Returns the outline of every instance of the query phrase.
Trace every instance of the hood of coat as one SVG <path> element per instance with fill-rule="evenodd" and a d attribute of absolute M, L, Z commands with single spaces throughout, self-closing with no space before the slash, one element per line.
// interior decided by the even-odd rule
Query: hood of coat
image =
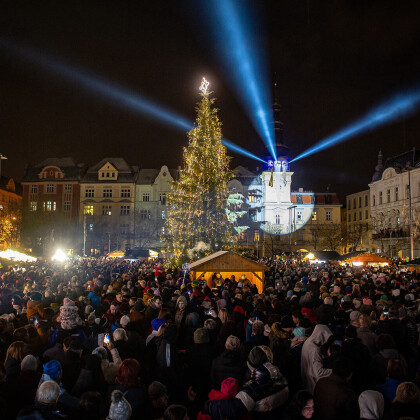
<path fill-rule="evenodd" d="M 316 325 L 314 330 L 310 337 L 305 341 L 310 342 L 311 342 L 316 345 L 320 346 L 324 345 L 333 334 L 332 333 L 328 327 L 324 325 L 320 324 Z"/>
<path fill-rule="evenodd" d="M 383 396 L 380 392 L 372 390 L 366 390 L 359 395 L 360 418 L 367 419 L 378 420 L 382 418 L 384 410 L 384 400 Z"/>

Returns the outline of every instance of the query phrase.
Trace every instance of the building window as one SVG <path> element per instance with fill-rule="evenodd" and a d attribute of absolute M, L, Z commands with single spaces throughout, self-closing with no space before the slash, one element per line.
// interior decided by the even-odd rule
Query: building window
<path fill-rule="evenodd" d="M 131 196 L 131 192 L 130 188 L 122 188 L 121 191 L 121 197 L 124 198 L 130 198 Z"/>
<path fill-rule="evenodd" d="M 302 195 L 297 195 L 296 198 L 296 203 L 299 204 L 303 204 L 303 199 Z"/>
<path fill-rule="evenodd" d="M 351 214 L 348 214 L 348 222 L 351 222 Z"/>
<path fill-rule="evenodd" d="M 351 202 L 352 201 L 348 200 L 348 206 L 347 204 L 348 210 L 351 210 Z"/>
<path fill-rule="evenodd" d="M 304 233 L 302 229 L 299 229 L 297 233 L 297 237 L 298 241 L 303 241 L 304 237 L 303 233 L 304 235 Z"/>
<path fill-rule="evenodd" d="M 332 219 L 332 214 L 331 210 L 326 210 L 326 221 L 331 221 Z"/>
<path fill-rule="evenodd" d="M 38 192 L 38 185 L 31 185 L 31 193 L 33 194 L 37 194 Z"/>
<path fill-rule="evenodd" d="M 257 221 L 257 213 L 255 209 L 249 209 L 249 217 L 250 221 L 255 222 Z"/>
<path fill-rule="evenodd" d="M 391 191 L 389 188 L 387 191 L 387 202 L 390 203 L 391 201 Z"/>
<path fill-rule="evenodd" d="M 159 200 L 161 204 L 161 205 L 165 205 L 166 203 L 166 193 L 160 193 L 159 196 Z"/>
<path fill-rule="evenodd" d="M 359 200 L 359 208 L 363 207 L 362 206 L 362 198 L 360 195 Z"/>
<path fill-rule="evenodd" d="M 362 220 L 362 213 L 360 210 L 359 215 L 359 220 Z"/>
<path fill-rule="evenodd" d="M 104 188 L 103 191 L 103 198 L 112 198 L 112 188 Z"/>
<path fill-rule="evenodd" d="M 129 215 L 130 213 L 130 206 L 128 205 L 122 205 L 120 208 L 120 215 Z"/>
<path fill-rule="evenodd" d="M 275 217 L 276 224 L 279 225 L 281 223 L 280 216 L 279 214 L 276 214 Z"/>
<path fill-rule="evenodd" d="M 149 202 L 150 200 L 150 193 L 143 193 L 142 196 L 142 201 L 145 202 Z"/>
<path fill-rule="evenodd" d="M 150 210 L 141 210 L 140 215 L 141 219 L 149 219 L 151 218 L 151 214 Z"/>
<path fill-rule="evenodd" d="M 84 208 L 84 215 L 92 215 L 94 214 L 94 210 L 93 205 L 85 205 Z"/>
<path fill-rule="evenodd" d="M 110 177 L 110 173 L 108 172 L 106 172 L 106 177 L 109 178 Z"/>
<path fill-rule="evenodd" d="M 254 194 L 249 194 L 248 197 L 248 202 L 251 203 L 256 203 L 257 201 L 256 195 Z"/>
<path fill-rule="evenodd" d="M 161 213 L 161 219 L 164 220 L 165 220 L 166 217 L 165 210 L 162 210 Z"/>
<path fill-rule="evenodd" d="M 37 211 L 37 203 L 36 201 L 32 201 L 30 202 L 29 211 Z"/>
<path fill-rule="evenodd" d="M 408 184 L 406 184 L 406 197 L 407 199 L 410 198 L 410 185 Z"/>
<path fill-rule="evenodd" d="M 241 231 L 243 232 L 238 233 L 237 238 L 238 236 L 238 240 L 243 241 L 245 241 L 247 238 L 246 232 L 245 231 Z"/>
<path fill-rule="evenodd" d="M 86 188 L 85 191 L 85 197 L 88 198 L 93 198 L 94 196 L 94 188 Z"/>
<path fill-rule="evenodd" d="M 383 201 L 383 193 L 381 190 L 379 193 L 379 205 L 381 205 Z"/>
<path fill-rule="evenodd" d="M 365 219 L 368 219 L 369 217 L 368 210 L 365 210 Z"/>
<path fill-rule="evenodd" d="M 120 224 L 120 233 L 123 234 L 128 234 L 129 232 L 129 224 Z"/>
<path fill-rule="evenodd" d="M 354 198 L 353 201 L 353 209 L 356 209 L 356 198 Z"/>
<path fill-rule="evenodd" d="M 374 195 L 372 196 L 373 200 L 372 205 L 375 206 L 376 206 L 376 195 Z"/>
<path fill-rule="evenodd" d="M 254 230 L 254 242 L 259 242 L 260 240 L 260 233 L 258 229 L 256 230 Z"/>
<path fill-rule="evenodd" d="M 46 193 L 54 193 L 54 184 L 46 184 Z"/>
<path fill-rule="evenodd" d="M 399 201 L 399 190 L 397 186 L 395 189 L 395 200 L 398 201 Z"/>
<path fill-rule="evenodd" d="M 64 187 L 64 192 L 67 194 L 71 194 L 72 192 L 72 184 L 65 184 Z"/>
<path fill-rule="evenodd" d="M 369 206 L 368 205 L 368 195 L 365 195 L 365 207 Z"/>
<path fill-rule="evenodd" d="M 112 172 L 111 175 L 112 178 L 115 178 L 115 172 Z"/>
<path fill-rule="evenodd" d="M 353 216 L 353 221 L 356 221 L 356 213 L 354 213 Z"/>
<path fill-rule="evenodd" d="M 303 219 L 303 217 L 302 210 L 298 210 L 297 213 L 297 221 L 302 221 Z"/>
<path fill-rule="evenodd" d="M 314 211 L 312 213 L 311 219 L 312 221 L 316 221 L 317 219 L 317 213 L 318 212 Z"/>
<path fill-rule="evenodd" d="M 46 211 L 56 211 L 56 202 L 48 201 L 47 202 L 43 202 L 43 210 Z"/>
<path fill-rule="evenodd" d="M 71 202 L 69 201 L 65 201 L 64 204 L 63 208 L 65 212 L 69 212 L 71 209 Z"/>
<path fill-rule="evenodd" d="M 112 212 L 111 206 L 109 205 L 104 205 L 106 206 L 102 206 L 102 215 L 111 216 Z"/>

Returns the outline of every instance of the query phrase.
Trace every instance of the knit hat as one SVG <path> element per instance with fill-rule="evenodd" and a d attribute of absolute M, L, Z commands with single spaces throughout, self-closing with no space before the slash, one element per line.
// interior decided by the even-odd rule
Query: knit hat
<path fill-rule="evenodd" d="M 157 399 L 161 397 L 167 393 L 167 389 L 166 389 L 165 385 L 160 382 L 156 381 L 155 381 L 149 385 L 148 390 L 148 394 L 150 399 L 152 400 Z"/>
<path fill-rule="evenodd" d="M 102 360 L 106 360 L 108 358 L 108 354 L 106 349 L 103 347 L 96 347 L 92 352 L 93 355 L 95 355 L 99 356 Z"/>
<path fill-rule="evenodd" d="M 194 343 L 196 344 L 200 344 L 209 343 L 210 341 L 208 333 L 208 330 L 204 328 L 199 328 L 195 330 L 194 335 Z"/>
<path fill-rule="evenodd" d="M 62 369 L 60 362 L 59 362 L 55 360 L 52 360 L 43 365 L 43 373 L 49 375 L 52 379 L 56 379 L 60 376 Z"/>
<path fill-rule="evenodd" d="M 80 317 L 78 313 L 78 309 L 73 302 L 69 298 L 65 297 L 63 301 L 63 305 L 60 308 L 60 314 L 57 318 L 57 320 L 60 324 L 62 329 L 67 330 L 75 329 L 80 326 L 83 326 L 84 324 L 83 320 Z"/>
<path fill-rule="evenodd" d="M 227 339 L 225 344 L 225 348 L 228 350 L 239 351 L 240 347 L 240 342 L 239 338 L 233 335 L 230 335 Z"/>
<path fill-rule="evenodd" d="M 129 403 L 124 397 L 123 393 L 118 390 L 114 390 L 111 395 L 111 404 L 108 415 L 107 420 L 127 420 L 130 418 L 132 411 L 131 405 Z"/>
<path fill-rule="evenodd" d="M 120 321 L 120 325 L 123 327 L 124 327 L 130 322 L 130 318 L 126 315 L 125 315 L 121 317 Z"/>
<path fill-rule="evenodd" d="M 158 331 L 160 327 L 164 324 L 165 324 L 165 319 L 163 318 L 156 318 L 151 321 L 152 330 L 153 329 L 154 331 Z"/>
<path fill-rule="evenodd" d="M 231 377 L 224 379 L 221 384 L 221 393 L 231 398 L 235 397 L 239 390 L 239 386 L 238 381 L 234 378 Z"/>
<path fill-rule="evenodd" d="M 252 348 L 248 356 L 248 366 L 252 369 L 254 369 L 262 365 L 268 361 L 267 355 L 266 354 L 262 349 L 258 347 L 253 347 L 255 348 Z"/>

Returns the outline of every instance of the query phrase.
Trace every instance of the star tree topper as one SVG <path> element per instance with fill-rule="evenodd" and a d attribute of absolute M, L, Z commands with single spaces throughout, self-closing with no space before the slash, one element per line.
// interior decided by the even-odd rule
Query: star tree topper
<path fill-rule="evenodd" d="M 204 78 L 206 77 L 203 77 L 202 82 L 199 89 L 203 94 L 207 94 L 208 90 L 209 82 Z"/>

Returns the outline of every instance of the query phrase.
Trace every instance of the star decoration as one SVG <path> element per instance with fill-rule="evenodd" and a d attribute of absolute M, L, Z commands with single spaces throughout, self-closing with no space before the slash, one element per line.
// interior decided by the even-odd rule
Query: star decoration
<path fill-rule="evenodd" d="M 205 78 L 204 76 L 201 84 L 199 90 L 202 91 L 203 94 L 206 94 L 208 89 L 209 83 Z"/>

